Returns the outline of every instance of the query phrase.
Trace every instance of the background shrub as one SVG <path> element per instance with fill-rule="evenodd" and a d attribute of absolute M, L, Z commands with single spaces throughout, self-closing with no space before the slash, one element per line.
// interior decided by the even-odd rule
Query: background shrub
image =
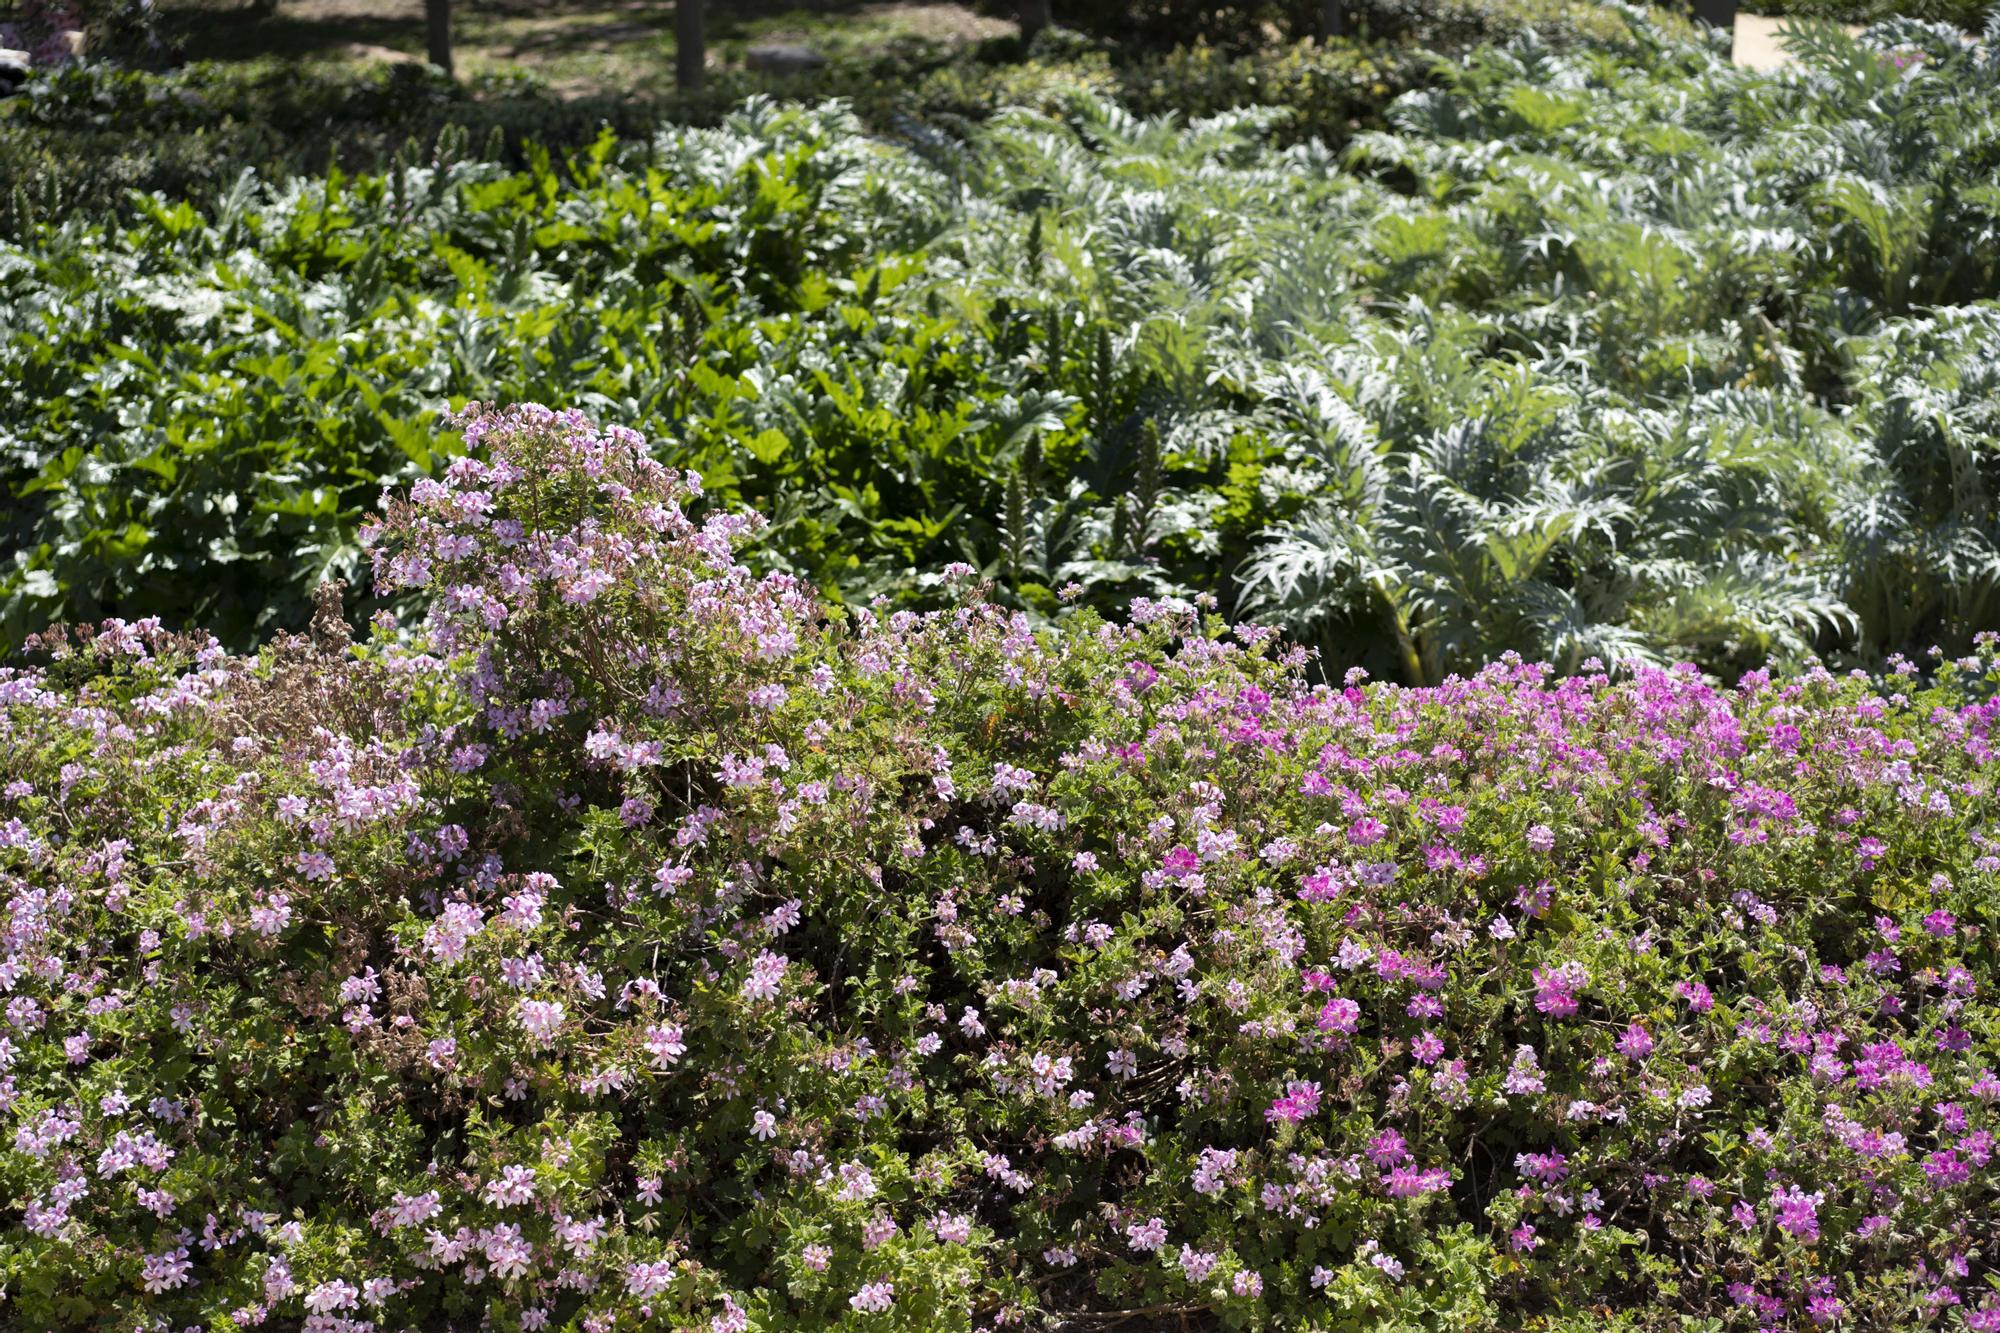
<path fill-rule="evenodd" d="M 2000 565 L 2000 454 L 1989 409 L 2000 233 L 1986 120 L 2000 66 L 1943 29 L 1901 24 L 1855 40 L 1809 32 L 1803 68 L 1770 77 L 1743 70 L 1633 13 L 1623 43 L 1560 51 L 1529 37 L 1446 66 L 1344 151 L 1288 139 L 1288 112 L 1257 107 L 1194 122 L 1137 116 L 1095 91 L 1119 79 L 1107 62 L 1032 108 L 884 142 L 845 111 L 753 103 L 718 127 L 492 162 L 456 133 L 378 173 L 237 182 L 204 202 L 137 197 L 115 219 L 42 213 L 0 259 L 0 477 L 9 492 L 0 624 L 13 642 L 51 617 L 145 610 L 243 642 L 306 619 L 309 590 L 330 575 L 360 581 L 360 517 L 382 487 L 436 471 L 458 446 L 430 431 L 439 406 L 473 399 L 555 399 L 638 423 L 728 504 L 756 503 L 773 517 L 754 558 L 841 598 L 923 604 L 942 563 L 968 561 L 1020 607 L 1046 617 L 1070 584 L 1102 611 L 1137 595 L 1215 595 L 1223 611 L 1277 622 L 1343 664 L 1431 683 L 1512 649 L 1572 670 L 1590 657 L 1680 659 L 1735 674 L 1775 654 L 1961 651 L 1992 619 Z M 1325 122 L 1340 118 L 1350 75 L 1314 52 L 1275 68 L 1196 48 L 1134 98 L 1239 97 L 1256 77 Z"/>
<path fill-rule="evenodd" d="M 1755 13 L 1830 20 L 1845 23 L 1871 23 L 1897 18 L 1949 23 L 1972 32 L 1983 30 L 1994 8 L 1983 0 L 1756 0 L 1747 9 Z"/>

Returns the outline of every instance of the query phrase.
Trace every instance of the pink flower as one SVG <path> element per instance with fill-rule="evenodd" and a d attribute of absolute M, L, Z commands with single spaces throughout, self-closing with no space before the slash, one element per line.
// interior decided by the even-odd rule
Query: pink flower
<path fill-rule="evenodd" d="M 1354 1000 L 1336 997 L 1328 1000 L 1322 1008 L 1317 1019 L 1317 1026 L 1322 1031 L 1353 1034 L 1358 1026 L 1360 1007 Z"/>
<path fill-rule="evenodd" d="M 264 902 L 252 907 L 250 917 L 253 931 L 266 937 L 273 937 L 282 932 L 292 921 L 292 913 L 287 896 L 283 894 L 273 894 Z"/>
<path fill-rule="evenodd" d="M 1321 1092 L 1320 1086 L 1317 1082 L 1293 1081 L 1287 1085 L 1286 1094 L 1273 1102 L 1266 1112 L 1266 1120 L 1273 1123 L 1282 1122 L 1295 1123 L 1316 1114 L 1320 1106 Z"/>
<path fill-rule="evenodd" d="M 1366 1150 L 1366 1155 L 1377 1166 L 1384 1169 L 1395 1166 L 1408 1159 L 1410 1155 L 1403 1137 L 1399 1132 L 1392 1128 L 1383 1130 L 1371 1140 Z"/>
<path fill-rule="evenodd" d="M 1778 1227 L 1800 1241 L 1814 1241 L 1820 1236 L 1820 1226 L 1816 1211 L 1817 1206 L 1825 1199 L 1822 1191 L 1808 1195 L 1794 1187 L 1781 1187 L 1772 1194 L 1772 1205 Z"/>
<path fill-rule="evenodd" d="M 189 1285 L 192 1266 L 187 1247 L 184 1245 L 170 1252 L 147 1255 L 142 1261 L 141 1277 L 146 1292 L 157 1294 Z"/>
<path fill-rule="evenodd" d="M 517 1020 L 536 1045 L 546 1048 L 554 1044 L 555 1036 L 565 1020 L 565 1010 L 561 1001 L 546 1001 L 526 999 L 517 1006 Z"/>
<path fill-rule="evenodd" d="M 1398 1166 L 1388 1171 L 1383 1181 L 1384 1192 L 1392 1198 L 1413 1198 L 1450 1188 L 1451 1174 L 1447 1168 L 1434 1168 L 1420 1172 L 1406 1166 Z"/>
<path fill-rule="evenodd" d="M 1647 1029 L 1635 1021 L 1622 1034 L 1617 1044 L 1617 1049 L 1629 1059 L 1636 1061 L 1642 1060 L 1654 1050 L 1654 1041 Z"/>
<path fill-rule="evenodd" d="M 534 1199 L 536 1173 L 533 1168 L 521 1165 L 509 1165 L 503 1168 L 499 1176 L 486 1185 L 483 1196 L 486 1202 L 495 1206 L 516 1206 L 529 1203 Z"/>
<path fill-rule="evenodd" d="M 750 975 L 745 980 L 742 987 L 742 994 L 747 1000 L 758 1001 L 775 998 L 779 993 L 781 982 L 788 965 L 788 960 L 785 956 L 761 950 L 753 963 Z"/>
<path fill-rule="evenodd" d="M 354 1308 L 360 1296 L 359 1287 L 338 1279 L 318 1284 L 308 1292 L 304 1299 L 305 1309 L 316 1314 L 326 1314 L 338 1310 Z"/>
<path fill-rule="evenodd" d="M 1569 1172 L 1565 1155 L 1558 1153 L 1525 1153 L 1516 1155 L 1515 1161 L 1517 1169 L 1530 1178 L 1546 1184 L 1555 1184 L 1566 1178 Z"/>

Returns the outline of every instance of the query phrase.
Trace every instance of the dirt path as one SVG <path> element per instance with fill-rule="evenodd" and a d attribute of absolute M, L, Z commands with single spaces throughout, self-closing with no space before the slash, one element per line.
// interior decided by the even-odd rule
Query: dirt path
<path fill-rule="evenodd" d="M 1755 15 L 1739 12 L 1736 17 L 1733 38 L 1733 59 L 1736 64 L 1760 70 L 1771 70 L 1790 63 L 1792 58 L 1780 45 L 1777 34 L 1784 20 L 1777 17 Z M 1849 33 L 1858 33 L 1862 29 L 1857 25 L 1845 25 Z"/>

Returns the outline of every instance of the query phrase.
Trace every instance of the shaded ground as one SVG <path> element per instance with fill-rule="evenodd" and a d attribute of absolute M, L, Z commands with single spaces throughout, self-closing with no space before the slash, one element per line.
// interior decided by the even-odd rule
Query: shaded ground
<path fill-rule="evenodd" d="M 526 71 L 565 95 L 663 92 L 672 86 L 675 0 L 457 0 L 453 19 L 458 72 L 469 78 Z M 423 0 L 280 0 L 274 13 L 260 14 L 249 0 L 164 0 L 163 6 L 189 58 L 235 62 L 352 65 L 425 58 Z M 708 18 L 711 68 L 739 67 L 749 46 L 764 42 L 800 42 L 832 55 L 865 55 L 912 43 L 947 48 L 1011 34 L 1014 25 L 952 0 L 732 0 L 726 5 L 710 3 Z M 1782 18 L 1739 12 L 1734 29 L 1734 60 L 1747 67 L 1769 70 L 1790 62 L 1777 37 Z"/>
<path fill-rule="evenodd" d="M 671 85 L 675 51 L 673 0 L 461 0 L 454 8 L 455 53 L 459 72 L 468 77 L 525 70 L 559 91 L 575 94 L 660 91 Z M 243 62 L 308 60 L 325 64 L 423 58 L 425 44 L 422 0 L 282 0 L 274 14 L 260 15 L 247 5 L 187 0 L 166 7 L 188 58 Z M 1012 33 L 1013 26 L 960 4 L 878 0 L 839 4 L 772 0 L 738 0 L 726 6 L 711 5 L 707 21 L 711 67 L 739 65 L 748 46 L 767 41 L 800 42 L 832 54 L 861 54 L 909 43 L 948 47 Z"/>

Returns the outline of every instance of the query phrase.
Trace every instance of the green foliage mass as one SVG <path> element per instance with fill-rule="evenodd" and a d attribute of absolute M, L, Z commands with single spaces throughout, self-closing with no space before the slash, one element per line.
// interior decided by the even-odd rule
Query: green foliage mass
<path fill-rule="evenodd" d="M 1751 0 L 1743 8 L 1754 13 L 1829 20 L 1846 23 L 1869 23 L 1897 17 L 1951 23 L 1969 30 L 1978 30 L 1992 7 L 1984 0 Z"/>
<path fill-rule="evenodd" d="M 0 482 L 8 492 L 0 602 L 9 641 L 53 618 L 142 610 L 242 641 L 303 620 L 310 587 L 358 572 L 357 519 L 381 488 L 438 469 L 437 412 L 468 401 L 551 401 L 634 424 L 723 504 L 754 503 L 774 520 L 755 557 L 845 598 L 923 599 L 940 564 L 966 560 L 1027 609 L 1199 593 L 1317 640 L 1333 660 L 1428 680 L 1512 648 L 1572 669 L 1592 658 L 1682 658 L 1731 671 L 1775 653 L 1955 649 L 2000 617 L 2000 429 L 1993 406 L 2000 351 L 2000 60 L 1947 29 L 1899 22 L 1856 41 L 1810 29 L 1798 68 L 1771 76 L 1730 67 L 1714 50 L 1623 10 L 1624 38 L 1563 50 L 1526 36 L 1449 66 L 1343 151 L 1287 135 L 1281 107 L 1195 119 L 1139 115 L 1086 88 L 948 132 L 936 119 L 884 140 L 846 110 L 753 102 L 720 123 L 506 164 L 470 155 L 461 135 L 383 172 L 238 182 L 202 202 L 139 197 L 115 217 L 47 214 L 0 248 Z"/>

